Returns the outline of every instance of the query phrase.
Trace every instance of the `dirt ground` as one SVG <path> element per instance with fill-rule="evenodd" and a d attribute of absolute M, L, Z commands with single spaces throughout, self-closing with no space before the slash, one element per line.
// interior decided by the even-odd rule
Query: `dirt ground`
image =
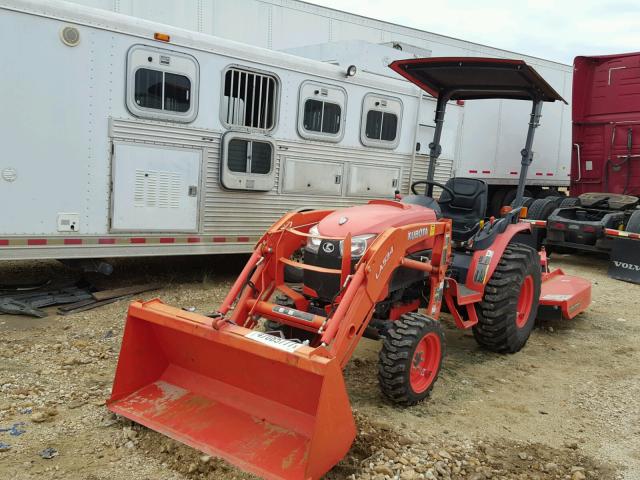
<path fill-rule="evenodd" d="M 381 398 L 376 379 L 378 343 L 363 340 L 345 374 L 360 433 L 349 455 L 327 475 L 328 479 L 550 479 L 640 479 L 640 287 L 608 279 L 605 260 L 588 256 L 558 256 L 552 265 L 593 280 L 593 303 L 589 311 L 570 322 L 552 322 L 535 329 L 526 347 L 515 355 L 499 355 L 480 350 L 469 332 L 456 330 L 446 316 L 447 352 L 444 369 L 429 401 L 411 408 L 397 408 Z M 123 330 L 127 302 L 120 302 L 62 318 L 53 312 L 45 319 L 0 315 L 0 479 L 80 479 L 84 480 L 131 479 L 246 479 L 254 477 L 107 412 L 104 402 L 109 395 Z M 221 300 L 244 260 L 240 257 L 117 260 L 115 273 L 109 278 L 91 277 L 100 287 L 121 286 L 149 281 L 160 281 L 167 287 L 142 297 L 158 296 L 177 306 L 194 306 L 201 312 L 211 311 Z M 54 262 L 0 263 L 0 284 L 49 277 L 74 279 L 78 275 Z"/>

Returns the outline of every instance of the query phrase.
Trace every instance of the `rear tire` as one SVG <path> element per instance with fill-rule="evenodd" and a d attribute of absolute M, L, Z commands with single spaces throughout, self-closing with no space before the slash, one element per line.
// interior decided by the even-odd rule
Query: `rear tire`
<path fill-rule="evenodd" d="M 410 313 L 401 316 L 399 320 L 395 321 L 385 336 L 379 358 L 378 378 L 382 392 L 385 396 L 395 403 L 408 406 L 414 405 L 423 400 L 429 395 L 440 372 L 445 351 L 445 345 L 444 330 L 439 322 L 419 313 Z"/>
<path fill-rule="evenodd" d="M 538 253 L 529 246 L 513 243 L 507 246 L 499 263 L 485 287 L 483 299 L 476 307 L 478 322 L 473 328 L 474 337 L 479 344 L 489 350 L 502 353 L 513 353 L 518 351 L 526 344 L 535 323 L 541 288 L 541 272 Z"/>

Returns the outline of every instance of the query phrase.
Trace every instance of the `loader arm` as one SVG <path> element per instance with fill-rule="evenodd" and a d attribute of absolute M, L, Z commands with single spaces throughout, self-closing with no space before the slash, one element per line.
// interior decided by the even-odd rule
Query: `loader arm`
<path fill-rule="evenodd" d="M 285 324 L 322 335 L 318 346 L 327 348 L 332 358 L 336 358 L 344 368 L 372 317 L 375 305 L 385 297 L 391 276 L 396 268 L 400 266 L 421 270 L 429 274 L 430 289 L 428 310 L 431 316 L 438 318 L 441 305 L 443 284 L 450 255 L 451 224 L 449 220 L 429 223 L 420 223 L 389 229 L 376 239 L 356 266 L 353 275 L 343 268 L 339 270 L 323 269 L 341 277 L 342 290 L 334 302 L 335 310 L 325 317 L 304 315 L 305 300 L 284 283 L 283 265 L 290 265 L 305 269 L 315 269 L 319 268 L 288 260 L 290 256 L 305 243 L 310 227 L 332 211 L 291 213 L 275 224 L 259 241 L 248 265 L 238 278 L 219 311 L 222 315 L 214 324 L 216 328 L 224 328 L 224 324 L 231 323 L 253 328 L 258 317 L 269 318 Z M 426 262 L 420 262 L 407 258 L 407 252 L 414 246 L 424 241 L 426 237 L 433 237 L 435 241 L 431 259 Z M 276 291 L 289 296 L 293 293 L 296 309 L 288 313 L 268 302 Z M 343 265 L 350 265 L 351 260 L 348 253 L 344 256 Z M 236 305 L 230 317 L 225 316 L 229 311 L 226 306 Z"/>

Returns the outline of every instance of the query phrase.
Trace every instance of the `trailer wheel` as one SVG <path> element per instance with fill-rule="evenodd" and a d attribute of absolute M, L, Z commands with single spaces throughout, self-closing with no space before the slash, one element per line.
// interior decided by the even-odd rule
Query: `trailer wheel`
<path fill-rule="evenodd" d="M 492 351 L 503 353 L 513 353 L 518 351 L 526 344 L 535 323 L 541 288 L 541 273 L 537 251 L 528 246 L 512 242 L 505 250 L 496 269 L 485 287 L 483 299 L 476 307 L 478 322 L 473 328 L 474 337 L 480 345 Z"/>
<path fill-rule="evenodd" d="M 534 198 L 528 196 L 524 196 L 522 200 L 523 205 L 522 206 L 527 208 L 528 209 L 535 200 Z M 510 204 L 511 207 L 516 207 L 515 202 L 515 198 Z"/>
<path fill-rule="evenodd" d="M 395 403 L 408 406 L 414 405 L 423 400 L 429 395 L 438 376 L 441 368 L 445 350 L 444 330 L 439 322 L 419 313 L 410 313 L 401 316 L 399 320 L 393 322 L 384 339 L 382 348 L 379 355 L 379 364 L 378 377 L 382 393 Z"/>
<path fill-rule="evenodd" d="M 514 189 L 508 190 L 503 200 L 503 205 L 501 206 L 508 206 L 506 205 L 512 206 L 516 198 L 517 193 L 517 189 L 515 187 Z M 532 197 L 532 193 L 527 189 L 525 189 L 524 193 L 523 198 L 528 198 Z"/>
<path fill-rule="evenodd" d="M 538 199 L 533 202 L 528 209 L 528 218 L 536 220 L 544 220 L 546 221 L 549 216 L 558 206 L 558 197 L 548 197 L 546 198 Z"/>
<path fill-rule="evenodd" d="M 578 206 L 580 205 L 580 199 L 577 197 L 565 197 L 560 203 L 559 208 L 568 208 Z"/>
<path fill-rule="evenodd" d="M 635 210 L 632 214 L 629 219 L 629 220 L 626 225 L 625 229 L 627 232 L 636 233 L 640 233 L 640 210 Z"/>

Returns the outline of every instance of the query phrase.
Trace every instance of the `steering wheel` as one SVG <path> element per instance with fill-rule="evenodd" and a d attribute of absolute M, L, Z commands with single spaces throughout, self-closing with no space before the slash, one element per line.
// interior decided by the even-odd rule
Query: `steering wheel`
<path fill-rule="evenodd" d="M 423 184 L 426 186 L 431 185 L 436 186 L 448 192 L 452 200 L 456 196 L 452 189 L 438 182 L 426 180 L 421 180 L 411 183 L 411 190 L 413 194 L 418 195 L 423 194 L 417 192 L 416 187 Z M 452 201 L 450 200 L 446 200 L 443 203 Z M 426 189 L 424 194 L 426 196 Z"/>

